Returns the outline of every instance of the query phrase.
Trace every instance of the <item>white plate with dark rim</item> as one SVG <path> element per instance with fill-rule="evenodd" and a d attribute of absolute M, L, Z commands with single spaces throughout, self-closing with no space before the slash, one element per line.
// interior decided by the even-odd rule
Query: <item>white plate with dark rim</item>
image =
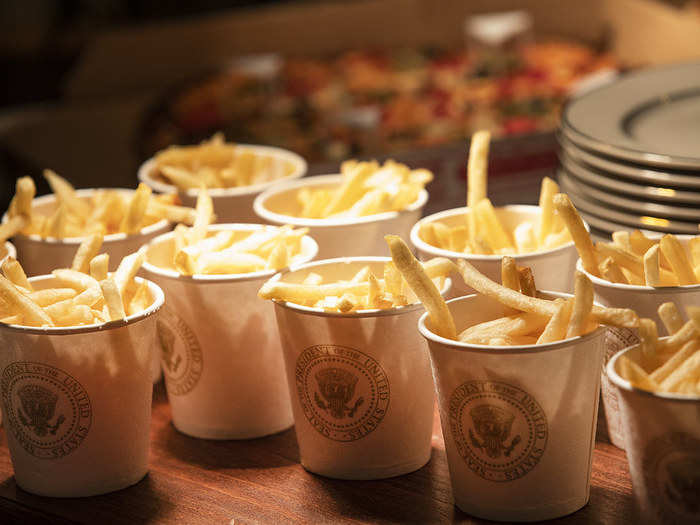
<path fill-rule="evenodd" d="M 567 103 L 562 114 L 562 130 L 566 137 L 579 146 L 602 154 L 642 164 L 674 169 L 700 170 L 700 125 L 700 61 L 648 69 L 623 75 L 620 79 L 588 93 Z"/>
<path fill-rule="evenodd" d="M 635 214 L 628 213 L 620 210 L 611 209 L 609 205 L 604 204 L 586 195 L 577 192 L 575 188 L 567 186 L 563 183 L 562 190 L 568 193 L 574 204 L 580 211 L 586 214 L 594 215 L 609 222 L 614 222 L 625 226 L 629 228 L 636 228 L 671 233 L 681 233 L 697 235 L 700 231 L 697 223 L 692 222 L 676 221 L 661 217 Z"/>
<path fill-rule="evenodd" d="M 564 152 L 560 152 L 559 160 L 565 171 L 575 178 L 587 184 L 626 195 L 634 196 L 643 199 L 648 202 L 653 201 L 678 204 L 683 203 L 700 205 L 700 191 L 694 192 L 679 190 L 672 188 L 636 184 L 620 180 L 577 163 Z"/>
<path fill-rule="evenodd" d="M 700 222 L 700 208 L 691 206 L 674 206 L 649 202 L 633 199 L 608 191 L 599 189 L 584 182 L 576 178 L 569 173 L 563 171 L 559 173 L 559 178 L 563 189 L 566 188 L 572 189 L 578 193 L 592 198 L 602 203 L 618 208 L 634 212 L 644 213 L 645 215 L 692 222 L 696 223 Z"/>
<path fill-rule="evenodd" d="M 672 173 L 651 168 L 642 167 L 613 160 L 591 153 L 578 147 L 564 137 L 562 133 L 558 133 L 558 140 L 563 152 L 580 164 L 588 165 L 594 168 L 620 177 L 642 182 L 677 188 L 687 188 L 700 189 L 700 176 L 691 174 L 694 172 L 678 172 Z"/>

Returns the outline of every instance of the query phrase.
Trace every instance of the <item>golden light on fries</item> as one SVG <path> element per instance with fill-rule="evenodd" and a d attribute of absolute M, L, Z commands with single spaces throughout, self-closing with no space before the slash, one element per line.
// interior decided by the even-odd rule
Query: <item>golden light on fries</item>
<path fill-rule="evenodd" d="M 638 360 L 634 361 L 624 355 L 620 357 L 618 368 L 620 376 L 636 387 L 647 391 L 695 395 L 700 395 L 700 306 L 690 306 L 686 308 L 688 320 L 684 322 L 675 303 L 664 303 L 657 310 L 670 336 L 664 339 L 659 339 L 657 326 L 652 319 L 640 319 L 640 352 Z"/>
<path fill-rule="evenodd" d="M 108 275 L 105 254 L 96 255 L 101 246 L 103 237 L 98 233 L 85 239 L 76 252 L 72 268 L 57 269 L 52 272 L 54 287 L 35 290 L 18 261 L 10 257 L 4 261 L 0 278 L 0 323 L 37 327 L 68 327 L 90 325 L 123 319 L 127 316 L 141 312 L 150 306 L 154 300 L 145 281 L 137 282 L 134 278 L 144 259 L 143 252 L 139 251 L 124 258 L 113 274 Z M 99 277 L 90 273 L 92 269 L 98 267 L 102 268 Z"/>
<path fill-rule="evenodd" d="M 146 227 L 165 219 L 169 221 L 190 224 L 194 221 L 195 213 L 193 209 L 177 205 L 177 195 L 152 195 L 150 188 L 141 183 L 135 191 L 104 189 L 94 190 L 88 198 L 80 196 L 68 181 L 50 170 L 45 170 L 44 175 L 54 193 L 56 205 L 53 211 L 47 214 L 37 210 L 33 203 L 36 191 L 35 184 L 30 177 L 18 178 L 16 184 L 16 192 L 7 211 L 6 221 L 0 226 L 0 242 L 17 234 L 60 239 L 90 236 L 97 233 L 104 235 L 119 233 L 134 234 Z"/>
<path fill-rule="evenodd" d="M 360 162 L 353 160 L 348 160 L 341 165 L 341 183 L 335 187 L 313 189 L 306 187 L 296 190 L 296 210 L 290 214 L 298 218 L 321 219 L 332 219 L 361 217 L 393 211 L 399 211 L 408 207 L 416 201 L 427 183 L 433 179 L 432 173 L 423 169 L 412 170 L 407 166 L 388 159 L 381 167 L 376 161 L 368 162 Z"/>
<path fill-rule="evenodd" d="M 155 155 L 154 159 L 156 179 L 175 186 L 180 190 L 199 189 L 203 186 L 209 189 L 238 187 L 254 185 L 285 178 L 291 175 L 297 170 L 297 166 L 289 160 L 268 152 L 264 149 L 224 142 L 223 134 L 217 133 L 209 140 L 193 146 L 173 146 Z"/>
<path fill-rule="evenodd" d="M 425 242 L 435 247 L 459 253 L 489 255 L 508 255 L 527 254 L 549 250 L 569 243 L 572 239 L 554 210 L 553 197 L 558 191 L 558 184 L 546 176 L 542 182 L 539 205 L 541 211 L 539 219 L 532 220 L 524 219 L 511 229 L 506 228 L 498 209 L 494 208 L 487 196 L 487 171 L 490 134 L 481 130 L 472 136 L 468 165 L 467 182 L 467 211 L 464 216 L 463 224 L 448 225 L 438 220 L 422 223 L 417 236 Z"/>

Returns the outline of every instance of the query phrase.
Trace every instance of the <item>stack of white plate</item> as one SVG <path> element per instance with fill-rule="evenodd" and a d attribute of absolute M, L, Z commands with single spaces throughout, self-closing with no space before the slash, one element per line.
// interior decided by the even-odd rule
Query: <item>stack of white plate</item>
<path fill-rule="evenodd" d="M 689 63 L 639 71 L 624 76 L 614 82 L 571 101 L 565 106 L 559 135 L 561 168 L 558 175 L 562 191 L 567 192 L 584 218 L 594 229 L 608 233 L 623 229 L 640 229 L 649 231 L 698 234 L 700 219 L 700 63 Z"/>

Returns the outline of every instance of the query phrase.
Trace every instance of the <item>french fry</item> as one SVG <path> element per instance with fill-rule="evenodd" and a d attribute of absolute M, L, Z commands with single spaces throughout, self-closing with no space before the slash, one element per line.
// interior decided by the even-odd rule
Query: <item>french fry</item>
<path fill-rule="evenodd" d="M 28 297 L 40 307 L 45 307 L 58 302 L 75 297 L 77 293 L 73 288 L 50 288 L 32 292 L 28 294 Z"/>
<path fill-rule="evenodd" d="M 538 232 L 538 241 L 540 245 L 543 245 L 547 236 L 554 232 L 553 231 L 555 212 L 553 198 L 559 191 L 559 187 L 555 181 L 548 177 L 544 177 L 541 184 L 539 203 L 541 210 L 541 215 Z M 517 242 L 517 234 L 516 239 Z"/>
<path fill-rule="evenodd" d="M 28 297 L 20 292 L 13 283 L 3 276 L 0 276 L 0 302 L 6 305 L 13 313 L 13 315 L 20 315 L 25 323 L 34 326 L 54 326 L 50 317 L 33 301 Z"/>
<path fill-rule="evenodd" d="M 450 339 L 456 339 L 456 331 L 453 318 L 445 302 L 436 286 L 426 273 L 422 266 L 415 258 L 409 249 L 400 237 L 388 234 L 385 238 L 389 247 L 393 261 L 397 269 L 401 273 L 411 289 L 421 301 L 428 312 L 434 329 L 437 334 Z"/>
<path fill-rule="evenodd" d="M 700 337 L 700 332 L 693 321 L 694 320 L 689 320 L 677 331 L 667 339 L 658 341 L 658 350 L 662 350 L 667 353 L 672 352 L 680 348 L 687 343 L 687 342 Z"/>
<path fill-rule="evenodd" d="M 677 278 L 680 285 L 687 285 L 696 283 L 695 275 L 692 267 L 683 247 L 675 236 L 668 234 L 661 238 L 659 245 L 661 251 L 669 262 L 673 271 Z"/>
<path fill-rule="evenodd" d="M 350 282 L 357 283 L 367 281 L 369 277 L 370 271 L 369 266 L 363 266 L 350 280 Z"/>
<path fill-rule="evenodd" d="M 140 183 L 131 198 L 126 214 L 123 219 L 122 224 L 120 229 L 128 234 L 137 233 L 142 227 L 143 222 L 152 192 L 151 188 L 143 183 Z"/>
<path fill-rule="evenodd" d="M 115 285 L 116 285 L 120 295 L 124 294 L 127 285 L 135 277 L 142 265 L 145 259 L 145 250 L 142 246 L 140 250 L 124 257 L 118 266 L 113 278 Z"/>
<path fill-rule="evenodd" d="M 472 212 L 478 203 L 487 197 L 487 183 L 488 161 L 490 138 L 490 132 L 486 131 L 478 131 L 472 135 L 469 151 L 469 156 L 467 170 L 467 206 Z M 475 239 L 477 232 L 477 226 L 474 214 L 470 213 L 467 217 L 467 224 L 470 238 Z"/>
<path fill-rule="evenodd" d="M 520 291 L 520 275 L 514 259 L 508 256 L 503 256 L 501 262 L 501 281 L 503 286 L 516 291 Z"/>
<path fill-rule="evenodd" d="M 617 264 L 612 257 L 606 257 L 600 265 L 600 269 L 602 277 L 607 280 L 614 283 L 629 284 L 628 279 Z"/>
<path fill-rule="evenodd" d="M 556 299 L 557 308 L 537 340 L 535 344 L 544 344 L 560 340 L 565 339 L 574 303 L 573 300 Z"/>
<path fill-rule="evenodd" d="M 7 257 L 2 265 L 2 272 L 6 278 L 16 285 L 21 287 L 28 291 L 33 291 L 33 287 L 28 280 L 25 272 L 20 263 L 13 257 Z"/>
<path fill-rule="evenodd" d="M 357 298 L 353 294 L 349 293 L 343 294 L 338 302 L 337 307 L 340 312 L 345 313 L 350 311 L 354 309 L 357 305 Z"/>
<path fill-rule="evenodd" d="M 562 218 L 572 237 L 582 262 L 583 268 L 589 273 L 595 276 L 600 276 L 598 269 L 594 246 L 581 218 L 577 211 L 566 194 L 558 193 L 553 198 L 554 207 L 558 215 Z"/>
<path fill-rule="evenodd" d="M 691 356 L 686 359 L 672 372 L 663 380 L 659 386 L 661 390 L 671 392 L 677 392 L 689 377 L 696 382 L 700 376 L 700 350 L 696 350 Z"/>
<path fill-rule="evenodd" d="M 99 288 L 99 282 L 89 275 L 74 270 L 66 269 L 57 269 L 52 271 L 52 273 L 60 286 L 72 288 L 79 293 L 89 288 Z"/>
<path fill-rule="evenodd" d="M 106 279 L 108 275 L 109 260 L 109 256 L 106 252 L 95 256 L 90 260 L 89 267 L 89 272 L 92 277 L 98 281 Z"/>
<path fill-rule="evenodd" d="M 32 216 L 32 201 L 36 193 L 36 188 L 33 180 L 29 177 L 22 177 L 17 179 L 16 184 L 16 192 L 9 209 L 8 214 L 10 217 L 21 216 L 29 220 Z"/>
<path fill-rule="evenodd" d="M 198 193 L 195 209 L 196 217 L 193 225 L 188 234 L 188 240 L 190 244 L 195 243 L 206 238 L 207 230 L 208 226 L 210 225 L 214 215 L 213 208 L 213 202 L 209 194 L 203 185 Z"/>
<path fill-rule="evenodd" d="M 700 343 L 696 340 L 691 340 L 685 344 L 670 357 L 663 365 L 659 367 L 650 374 L 651 378 L 658 383 L 662 383 L 668 376 L 690 357 L 700 349 Z"/>
<path fill-rule="evenodd" d="M 71 269 L 84 273 L 88 273 L 90 268 L 90 264 L 92 260 L 98 253 L 103 243 L 103 236 L 100 232 L 89 237 L 82 241 L 73 259 Z"/>
<path fill-rule="evenodd" d="M 658 333 L 656 324 L 653 320 L 645 318 L 639 319 L 639 328 L 640 346 L 643 358 L 647 368 L 655 367 L 658 363 L 659 359 L 657 351 L 658 337 Z"/>
<path fill-rule="evenodd" d="M 659 245 L 654 245 L 643 255 L 643 265 L 645 281 L 645 285 L 654 287 L 660 285 L 659 250 Z"/>
<path fill-rule="evenodd" d="M 625 251 L 633 253 L 630 238 L 630 233 L 627 231 L 617 231 L 612 233 L 613 244 L 615 244 Z"/>
<path fill-rule="evenodd" d="M 358 163 L 346 177 L 338 190 L 333 195 L 324 210 L 323 215 L 328 216 L 339 212 L 349 208 L 357 200 L 363 195 L 364 182 L 368 180 L 378 168 L 377 163 Z"/>
<path fill-rule="evenodd" d="M 56 196 L 60 204 L 68 209 L 74 210 L 80 217 L 87 217 L 89 214 L 89 207 L 88 203 L 84 201 L 77 196 L 73 187 L 68 181 L 51 170 L 46 169 L 43 173 L 53 192 Z"/>
<path fill-rule="evenodd" d="M 267 261 L 266 268 L 276 270 L 284 268 L 289 265 L 289 255 L 287 245 L 282 238 L 277 244 L 273 250 Z"/>
<path fill-rule="evenodd" d="M 375 275 L 371 272 L 369 272 L 368 279 L 368 304 L 375 307 L 380 307 L 383 299 L 383 293 L 381 285 Z"/>
<path fill-rule="evenodd" d="M 148 203 L 147 213 L 152 215 L 161 219 L 166 219 L 171 222 L 192 225 L 196 218 L 196 212 L 191 208 L 182 206 L 163 204 L 154 199 L 150 199 Z"/>
<path fill-rule="evenodd" d="M 631 383 L 634 387 L 649 391 L 654 391 L 658 390 L 659 386 L 640 366 L 623 355 L 619 360 L 620 375 L 625 379 Z"/>
<path fill-rule="evenodd" d="M 5 242 L 9 238 L 14 236 L 21 231 L 27 226 L 29 222 L 27 218 L 21 215 L 17 215 L 8 219 L 8 220 L 0 225 L 0 242 Z"/>
<path fill-rule="evenodd" d="M 528 222 L 522 222 L 513 230 L 513 235 L 517 253 L 521 254 L 526 253 L 531 253 L 536 251 L 538 246 L 537 241 L 532 223 Z"/>
<path fill-rule="evenodd" d="M 488 236 L 488 242 L 495 252 L 499 252 L 503 250 L 508 250 L 513 252 L 515 249 L 509 237 L 499 220 L 491 203 L 488 199 L 483 199 L 476 204 L 474 209 L 478 226 L 482 232 L 486 232 Z"/>
<path fill-rule="evenodd" d="M 319 285 L 321 284 L 323 280 L 322 276 L 316 273 L 312 272 L 310 272 L 303 281 L 302 284 L 307 285 Z"/>
<path fill-rule="evenodd" d="M 122 319 L 126 317 L 121 294 L 118 286 L 112 278 L 108 278 L 99 282 L 99 285 L 102 291 L 108 311 L 110 321 Z"/>
<path fill-rule="evenodd" d="M 577 271 L 575 275 L 574 301 L 568 328 L 566 334 L 567 338 L 575 337 L 583 334 L 585 330 L 592 312 L 594 297 L 594 293 L 592 283 L 585 274 Z"/>
<path fill-rule="evenodd" d="M 509 337 L 525 335 L 540 331 L 546 326 L 549 320 L 549 317 L 530 313 L 520 313 L 518 314 L 504 317 L 491 321 L 484 322 L 470 327 L 461 332 L 458 337 L 460 341 L 475 344 L 488 344 L 489 340 L 496 337 Z"/>
<path fill-rule="evenodd" d="M 660 318 L 666 329 L 668 335 L 672 335 L 678 332 L 683 326 L 683 320 L 674 302 L 667 302 L 660 305 L 657 310 Z"/>
<path fill-rule="evenodd" d="M 138 286 L 137 290 L 129 302 L 125 312 L 129 315 L 134 315 L 148 308 L 152 304 L 153 300 L 149 290 L 148 285 L 145 281 L 142 281 Z"/>
<path fill-rule="evenodd" d="M 537 293 L 534 277 L 533 273 L 529 267 L 518 267 L 519 285 L 521 293 L 528 296 L 535 297 Z"/>
<path fill-rule="evenodd" d="M 648 238 L 642 233 L 638 230 L 633 230 L 629 235 L 630 251 L 635 254 L 639 256 L 643 256 L 656 242 L 653 240 Z"/>
<path fill-rule="evenodd" d="M 323 299 L 329 296 L 340 296 L 349 293 L 355 296 L 367 295 L 369 290 L 369 283 L 333 283 L 317 285 L 310 285 L 267 281 L 258 292 L 258 296 L 263 299 L 272 299 L 299 304 L 304 304 L 310 302 L 314 303 Z"/>
<path fill-rule="evenodd" d="M 384 279 L 387 292 L 396 297 L 403 294 L 403 279 L 401 274 L 393 261 L 384 265 Z"/>

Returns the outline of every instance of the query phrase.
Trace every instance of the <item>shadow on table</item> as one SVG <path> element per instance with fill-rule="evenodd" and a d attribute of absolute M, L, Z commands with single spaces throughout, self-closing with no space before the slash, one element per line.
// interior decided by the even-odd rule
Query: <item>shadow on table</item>
<path fill-rule="evenodd" d="M 334 503 L 334 512 L 346 518 L 373 523 L 429 523 L 435 521 L 436 516 L 444 516 L 446 521 L 451 521 L 450 517 L 456 510 L 452 503 L 450 495 L 449 479 L 444 474 L 445 469 L 444 452 L 433 448 L 430 462 L 420 469 L 410 474 L 382 480 L 368 481 L 355 481 L 339 480 L 313 475 L 314 483 L 313 492 L 323 494 Z"/>
<path fill-rule="evenodd" d="M 213 440 L 194 438 L 181 433 L 170 423 L 158 429 L 154 439 L 162 443 L 161 448 L 169 455 L 189 464 L 193 464 L 206 469 L 218 469 L 225 468 L 248 469 L 275 468 L 299 464 L 299 454 L 294 429 L 291 428 L 283 432 L 261 438 L 245 440 Z"/>
<path fill-rule="evenodd" d="M 175 508 L 175 503 L 169 500 L 167 496 L 156 488 L 154 481 L 148 476 L 130 487 L 104 495 L 81 498 L 53 498 L 37 496 L 26 492 L 17 485 L 14 476 L 0 483 L 0 493 L 23 507 L 21 514 L 23 523 L 61 523 L 61 518 L 84 523 L 134 523 L 137 518 L 141 524 L 154 520 Z"/>

